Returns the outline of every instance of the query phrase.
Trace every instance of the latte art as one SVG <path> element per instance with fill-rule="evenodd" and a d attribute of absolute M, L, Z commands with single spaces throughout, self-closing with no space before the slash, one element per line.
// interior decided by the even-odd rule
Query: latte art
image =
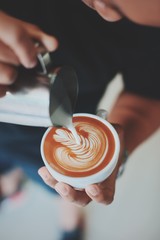
<path fill-rule="evenodd" d="M 54 155 L 55 161 L 62 167 L 66 170 L 70 170 L 79 172 L 82 171 L 87 171 L 92 169 L 95 168 L 102 163 L 107 152 L 108 148 L 108 140 L 106 134 L 102 131 L 101 131 L 97 128 L 90 125 L 85 122 L 78 122 L 80 123 L 75 123 L 75 127 L 78 135 L 79 135 L 80 144 L 77 144 L 71 132 L 70 132 L 66 129 L 57 129 L 55 135 L 54 133 L 53 138 L 56 142 L 60 143 L 60 145 L 56 150 L 55 148 Z"/>
<path fill-rule="evenodd" d="M 73 118 L 73 124 L 76 130 L 79 139 L 78 143 L 70 130 L 65 128 L 60 128 L 52 127 L 47 133 L 43 145 L 43 149 L 45 157 L 50 167 L 57 172 L 66 176 L 75 177 L 83 177 L 91 175 L 96 173 L 100 171 L 108 165 L 112 158 L 115 150 L 115 143 L 113 135 L 109 128 L 102 122 L 96 119 L 83 116 L 77 116 Z"/>

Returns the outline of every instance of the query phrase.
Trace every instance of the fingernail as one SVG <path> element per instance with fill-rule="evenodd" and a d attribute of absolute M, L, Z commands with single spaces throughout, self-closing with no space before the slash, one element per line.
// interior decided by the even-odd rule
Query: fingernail
<path fill-rule="evenodd" d="M 46 46 L 48 50 L 48 51 L 52 51 L 56 50 L 58 46 L 58 42 L 57 39 L 56 39 L 51 36 L 47 37 L 45 41 L 46 41 Z"/>
<path fill-rule="evenodd" d="M 36 66 L 37 64 L 37 59 L 35 59 L 31 61 L 26 64 L 26 68 L 32 68 Z"/>
<path fill-rule="evenodd" d="M 67 196 L 68 194 L 68 190 L 65 186 L 61 186 L 57 185 L 56 184 L 55 189 L 60 195 Z"/>
<path fill-rule="evenodd" d="M 37 64 L 37 60 L 30 62 L 29 66 L 27 67 L 31 68 L 34 68 Z"/>
<path fill-rule="evenodd" d="M 100 191 L 98 190 L 100 189 L 95 186 L 91 186 L 88 191 L 92 196 L 97 196 L 98 195 Z"/>

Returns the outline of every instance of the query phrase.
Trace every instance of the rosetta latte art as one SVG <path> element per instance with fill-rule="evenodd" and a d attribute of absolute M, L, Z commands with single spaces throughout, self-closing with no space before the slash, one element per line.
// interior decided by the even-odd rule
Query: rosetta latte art
<path fill-rule="evenodd" d="M 101 129 L 101 131 L 97 128 L 92 125 L 85 123 L 81 122 L 77 122 L 76 124 L 75 122 L 75 127 L 80 139 L 80 144 L 77 144 L 72 134 L 69 130 L 62 128 L 64 129 L 57 129 L 54 134 L 53 138 L 55 142 L 59 143 L 58 147 L 54 150 L 54 158 L 58 165 L 59 165 L 64 169 L 71 171 L 79 172 L 91 170 L 95 168 L 100 165 L 103 161 L 105 157 L 108 150 L 108 140 L 106 135 Z"/>

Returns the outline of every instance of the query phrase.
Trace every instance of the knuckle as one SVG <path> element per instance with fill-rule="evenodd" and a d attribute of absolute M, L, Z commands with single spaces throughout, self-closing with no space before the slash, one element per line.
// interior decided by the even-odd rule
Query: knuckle
<path fill-rule="evenodd" d="M 48 185 L 53 188 L 54 188 L 54 181 L 53 180 L 49 178 L 50 179 L 46 180 L 47 185 Z"/>
<path fill-rule="evenodd" d="M 40 31 L 40 29 L 37 25 L 33 24 L 30 24 L 30 26 L 32 29 L 32 30 L 36 31 Z"/>
<path fill-rule="evenodd" d="M 46 185 L 47 185 L 53 189 L 54 189 L 54 183 L 50 181 L 46 182 L 45 181 Z"/>
<path fill-rule="evenodd" d="M 109 201 L 105 201 L 100 203 L 102 203 L 102 204 L 106 206 L 111 205 L 107 202 Z"/>
<path fill-rule="evenodd" d="M 108 197 L 104 202 L 103 201 L 104 205 L 111 205 L 114 200 L 114 197 Z"/>
<path fill-rule="evenodd" d="M 4 84 L 10 85 L 14 83 L 18 74 L 15 68 L 9 67 L 6 69 L 5 70 L 1 76 L 0 82 Z"/>
<path fill-rule="evenodd" d="M 51 187 L 53 187 L 53 180 L 47 175 L 46 174 L 43 178 L 43 180 L 45 183 L 47 185 Z"/>
<path fill-rule="evenodd" d="M 14 69 L 10 70 L 8 73 L 8 77 L 7 75 L 8 79 L 8 84 L 10 84 L 14 83 L 16 79 L 18 74 L 16 70 Z"/>
<path fill-rule="evenodd" d="M 81 202 L 77 201 L 79 202 L 76 201 L 71 202 L 74 203 L 75 206 L 80 207 L 86 207 L 88 204 L 88 202 Z"/>
<path fill-rule="evenodd" d="M 72 202 L 76 205 L 80 207 L 84 207 L 88 205 L 90 203 L 91 199 L 82 199 L 84 200 L 80 199 L 77 199 L 77 197 L 73 197 L 72 200 Z"/>
<path fill-rule="evenodd" d="M 95 197 L 95 200 L 96 202 L 101 203 L 105 205 L 109 205 L 113 202 L 114 198 L 114 196 L 110 195 L 111 196 L 107 195 L 107 196 L 104 194 L 99 195 L 96 199 Z"/>
<path fill-rule="evenodd" d="M 12 36 L 12 40 L 15 45 L 17 45 L 21 44 L 24 40 L 26 36 L 26 32 L 25 31 L 22 27 L 18 26 L 19 27 L 15 27 L 13 31 L 14 31 L 14 34 Z"/>
<path fill-rule="evenodd" d="M 90 202 L 90 200 L 87 201 L 82 203 L 81 204 L 82 207 L 86 207 Z"/>
<path fill-rule="evenodd" d="M 87 203 L 80 203 L 82 204 L 78 204 L 78 206 L 82 207 L 86 207 L 87 205 Z"/>

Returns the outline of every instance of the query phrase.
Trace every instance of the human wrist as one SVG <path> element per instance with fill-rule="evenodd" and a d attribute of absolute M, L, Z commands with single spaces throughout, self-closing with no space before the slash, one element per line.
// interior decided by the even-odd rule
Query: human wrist
<path fill-rule="evenodd" d="M 126 164 L 128 160 L 129 156 L 129 151 L 125 148 L 123 152 L 121 160 L 121 164 L 118 170 L 117 177 L 118 178 L 123 175 L 123 174 L 125 170 Z"/>

